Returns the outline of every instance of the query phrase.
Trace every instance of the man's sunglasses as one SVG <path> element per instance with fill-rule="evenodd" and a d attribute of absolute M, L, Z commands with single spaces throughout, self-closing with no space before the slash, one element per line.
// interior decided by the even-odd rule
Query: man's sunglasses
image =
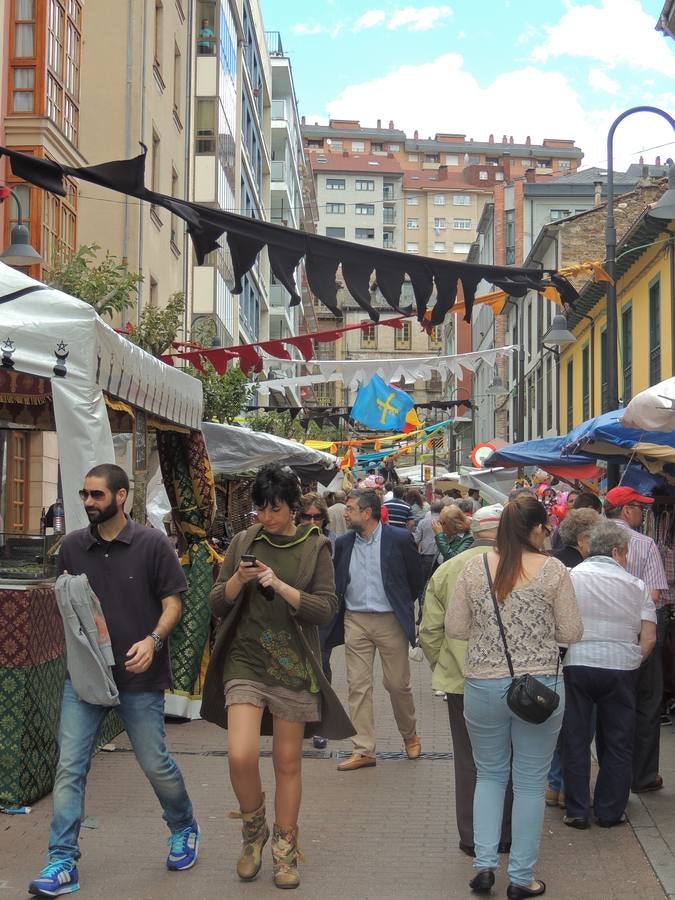
<path fill-rule="evenodd" d="M 78 493 L 80 498 L 85 501 L 90 497 L 96 501 L 104 499 L 106 495 L 104 490 L 90 490 L 82 489 L 78 491 Z"/>

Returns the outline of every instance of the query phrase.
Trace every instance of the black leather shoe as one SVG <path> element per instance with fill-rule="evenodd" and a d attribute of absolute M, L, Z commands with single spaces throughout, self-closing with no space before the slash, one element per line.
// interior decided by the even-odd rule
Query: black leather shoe
<path fill-rule="evenodd" d="M 316 749 L 325 749 L 327 745 L 327 738 L 317 735 L 313 737 L 313 747 Z"/>
<path fill-rule="evenodd" d="M 469 845 L 465 844 L 460 841 L 459 844 L 459 849 L 465 854 L 470 857 L 475 858 L 475 850 L 473 845 Z"/>
<path fill-rule="evenodd" d="M 590 822 L 588 819 L 565 816 L 563 818 L 563 822 L 566 826 L 582 830 L 588 829 L 590 826 Z"/>
<path fill-rule="evenodd" d="M 481 894 L 486 894 L 490 892 L 495 882 L 495 876 L 493 870 L 481 870 L 476 875 L 469 883 L 470 888 L 474 893 Z"/>
<path fill-rule="evenodd" d="M 502 842 L 504 843 L 499 843 L 498 848 L 498 853 L 508 855 L 510 852 L 511 846 L 511 842 Z"/>
<path fill-rule="evenodd" d="M 507 888 L 507 896 L 508 900 L 525 900 L 525 898 L 540 896 L 544 894 L 546 890 L 546 886 L 544 882 L 539 879 L 537 883 L 541 886 L 538 889 L 532 890 L 530 888 L 517 885 L 510 883 Z"/>
<path fill-rule="evenodd" d="M 627 818 L 625 814 L 623 814 L 616 820 L 607 820 L 598 818 L 596 821 L 598 826 L 605 828 L 610 828 L 622 825 L 627 822 Z"/>

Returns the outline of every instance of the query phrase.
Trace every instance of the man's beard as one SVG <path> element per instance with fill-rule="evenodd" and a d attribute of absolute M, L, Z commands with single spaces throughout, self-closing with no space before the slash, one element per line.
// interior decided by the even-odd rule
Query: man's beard
<path fill-rule="evenodd" d="M 362 534 L 364 530 L 364 525 L 360 522 L 349 522 L 347 525 L 347 529 L 353 531 L 358 534 Z"/>
<path fill-rule="evenodd" d="M 86 512 L 90 522 L 98 525 L 113 518 L 117 513 L 118 508 L 115 498 L 113 497 L 109 505 L 103 509 L 91 508 L 87 508 Z"/>

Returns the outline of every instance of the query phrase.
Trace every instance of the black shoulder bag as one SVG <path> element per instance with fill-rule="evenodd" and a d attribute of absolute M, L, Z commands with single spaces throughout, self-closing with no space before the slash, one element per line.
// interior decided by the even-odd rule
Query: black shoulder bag
<path fill-rule="evenodd" d="M 547 720 L 559 706 L 560 698 L 556 690 L 552 690 L 530 674 L 515 676 L 514 670 L 499 609 L 498 602 L 495 596 L 487 557 L 485 553 L 484 562 L 488 583 L 510 673 L 512 680 L 506 694 L 506 701 L 509 708 L 518 716 L 529 723 L 540 724 Z M 556 688 L 559 668 L 559 659 L 556 671 Z"/>

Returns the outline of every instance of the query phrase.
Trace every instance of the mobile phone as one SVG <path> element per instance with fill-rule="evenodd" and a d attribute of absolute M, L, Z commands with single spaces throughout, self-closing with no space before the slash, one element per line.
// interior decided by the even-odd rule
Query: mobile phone
<path fill-rule="evenodd" d="M 257 562 L 256 557 L 251 554 L 242 554 L 241 561 L 248 566 L 255 566 Z"/>

